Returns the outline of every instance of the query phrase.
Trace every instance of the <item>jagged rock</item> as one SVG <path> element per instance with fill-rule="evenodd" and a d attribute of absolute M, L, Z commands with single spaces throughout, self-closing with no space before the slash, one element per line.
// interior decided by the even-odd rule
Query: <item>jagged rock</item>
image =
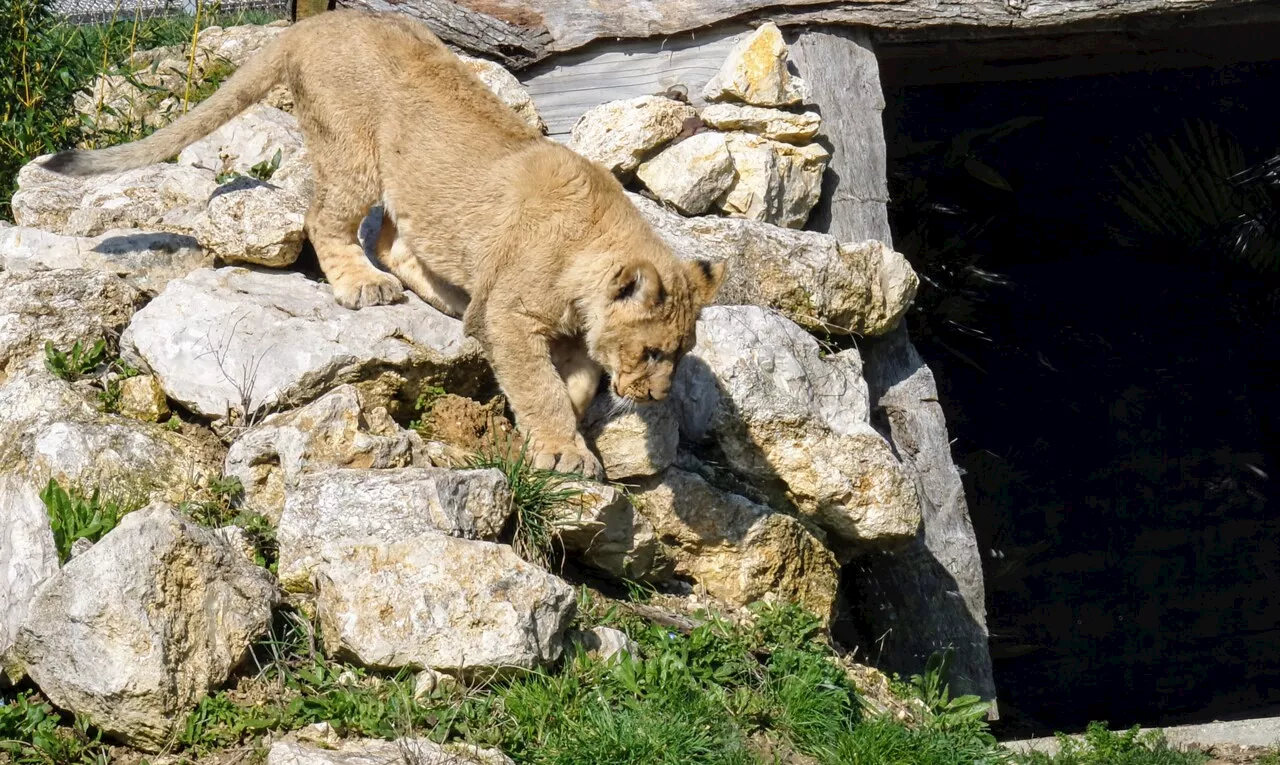
<path fill-rule="evenodd" d="M 729 262 L 728 275 L 716 298 L 721 305 L 759 305 L 774 308 L 807 329 L 837 334 L 882 335 L 893 329 L 910 306 L 919 281 L 904 256 L 876 241 L 841 246 L 835 238 L 821 233 L 786 229 L 757 221 L 711 217 L 685 218 L 637 195 L 629 196 L 651 225 L 681 257 Z"/>
<path fill-rule="evenodd" d="M 398 393 L 411 400 L 419 387 L 431 382 L 466 395 L 487 384 L 489 374 L 477 341 L 464 337 L 461 322 L 441 314 L 410 294 L 403 303 L 351 311 L 336 304 L 329 286 L 310 281 L 299 274 L 263 273 L 237 268 L 197 271 L 173 283 L 135 316 L 121 339 L 122 351 L 130 362 L 157 375 L 170 399 L 197 413 L 215 418 L 233 410 L 249 416 L 268 406 L 292 407 L 311 401 L 339 384 L 354 383 L 363 391 L 371 408 L 384 405 Z"/>
<path fill-rule="evenodd" d="M 284 168 L 296 161 L 306 160 L 302 135 L 296 119 L 283 111 L 264 104 L 255 104 L 208 136 L 185 148 L 178 156 L 178 164 L 208 169 L 217 175 L 232 173 L 249 174 L 255 166 L 272 164 L 277 152 L 281 155 L 278 167 Z"/>
<path fill-rule="evenodd" d="M 568 637 L 569 642 L 580 646 L 588 655 L 601 661 L 608 661 L 624 655 L 639 657 L 640 653 L 639 646 L 622 631 L 606 627 L 598 626 L 589 631 L 572 631 Z"/>
<path fill-rule="evenodd" d="M 286 267 L 297 260 L 305 240 L 304 221 L 308 206 L 308 200 L 288 190 L 250 178 L 237 178 L 219 188 L 209 201 L 207 210 L 197 218 L 194 234 L 203 246 L 226 262 L 254 264 L 272 267 Z"/>
<path fill-rule="evenodd" d="M 584 436 L 600 456 L 607 477 L 611 480 L 621 480 L 635 477 L 656 475 L 675 461 L 679 439 L 679 425 L 674 411 L 668 402 L 657 402 L 632 406 L 616 412 L 609 397 L 599 396 L 584 415 L 582 426 Z"/>
<path fill-rule="evenodd" d="M 671 204 L 685 214 L 698 215 L 707 212 L 713 205 L 734 183 L 735 173 L 733 160 L 727 148 L 725 137 L 718 133 L 708 132 L 692 136 L 664 150 L 652 159 L 640 165 L 636 173 L 638 179 L 661 200 Z"/>
<path fill-rule="evenodd" d="M 506 105 L 531 127 L 540 132 L 546 133 L 546 126 L 537 111 L 534 102 L 517 78 L 500 65 L 491 61 L 465 56 L 459 56 L 469 69 Z"/>
<path fill-rule="evenodd" d="M 721 131 L 740 131 L 759 135 L 773 140 L 798 144 L 808 142 L 816 136 L 821 124 L 821 116 L 816 112 L 793 112 L 747 105 L 723 103 L 707 105 L 699 114 L 703 122 Z"/>
<path fill-rule="evenodd" d="M 20 272 L 0 271 L 0 382 L 6 368 L 38 352 L 48 342 L 59 350 L 68 351 L 77 340 L 85 347 L 93 345 L 97 340 L 114 338 L 145 299 L 140 292 L 115 276 L 95 271 L 65 269 Z M 2 229 L 1 236 L 14 229 Z"/>
<path fill-rule="evenodd" d="M 493 676 L 544 665 L 560 657 L 564 634 L 576 610 L 576 591 L 562 580 L 520 559 L 509 546 L 430 533 L 391 543 L 341 541 L 328 545 L 318 554 L 316 606 L 326 650 L 370 667 L 433 669 L 464 678 Z"/>
<path fill-rule="evenodd" d="M 635 98 L 605 103 L 586 112 L 573 127 L 568 147 L 580 154 L 603 165 L 615 173 L 624 176 L 634 171 L 644 159 L 677 136 L 681 131 L 686 120 L 696 117 L 696 111 L 690 106 L 675 100 L 657 96 L 643 96 Z"/>
<path fill-rule="evenodd" d="M 148 422 L 160 422 L 166 419 L 170 413 L 164 393 L 156 378 L 150 375 L 140 375 L 120 381 L 120 390 L 119 413 L 124 416 Z"/>
<path fill-rule="evenodd" d="M 790 74 L 788 67 L 788 48 L 778 27 L 772 21 L 762 25 L 738 43 L 731 51 L 719 71 L 705 86 L 703 94 L 708 101 L 735 100 L 758 106 L 771 107 L 800 103 L 808 98 L 807 87 L 803 80 Z"/>
<path fill-rule="evenodd" d="M 768 494 L 775 507 L 793 511 L 836 537 L 831 547 L 841 558 L 865 547 L 893 547 L 914 538 L 921 524 L 921 508 L 914 480 L 903 469 L 885 439 L 871 427 L 867 385 L 861 377 L 862 365 L 856 349 L 825 355 L 814 338 L 777 313 L 763 308 L 714 306 L 703 310 L 697 329 L 698 343 L 678 368 L 671 395 L 680 415 L 682 435 L 693 441 L 713 438 L 729 467 Z"/>
<path fill-rule="evenodd" d="M 796 519 L 715 488 L 696 475 L 673 468 L 634 497 L 637 510 L 650 521 L 674 558 L 676 574 L 693 580 L 711 596 L 734 605 L 746 606 L 771 593 L 800 604 L 825 620 L 832 616 L 836 597 L 839 569 L 835 556 Z"/>
<path fill-rule="evenodd" d="M 205 251 L 194 238 L 188 235 L 162 232 L 145 232 L 132 229 L 111 230 L 95 237 L 82 237 L 63 235 L 24 226 L 0 228 L 0 268 L 9 271 L 25 271 L 42 268 L 55 269 L 84 269 L 102 271 L 120 276 L 133 286 L 151 292 L 158 292 L 172 279 L 181 277 L 193 270 L 213 265 L 213 254 Z"/>
<path fill-rule="evenodd" d="M 280 580 L 289 591 L 306 592 L 311 588 L 312 575 L 322 557 L 321 548 L 345 538 L 390 544 L 425 533 L 437 533 L 467 538 L 496 539 L 506 525 L 512 510 L 512 496 L 504 475 L 496 469 L 456 470 L 441 468 L 407 468 L 391 470 L 340 469 L 300 476 L 288 491 L 278 530 Z"/>
<path fill-rule="evenodd" d="M 268 571 L 250 564 L 219 535 L 185 520 L 170 508 L 155 506 L 129 514 L 96 545 L 67 564 L 40 589 L 19 632 L 13 655 L 52 702 L 133 746 L 153 751 L 163 747 L 201 697 L 224 681 L 246 654 L 251 641 L 267 631 L 277 594 Z"/>
<path fill-rule="evenodd" d="M 652 526 L 644 516 L 636 512 L 628 496 L 611 485 L 583 482 L 564 487 L 575 492 L 574 496 L 557 507 L 551 520 L 557 537 L 566 552 L 576 555 L 584 562 L 615 577 L 641 581 L 662 581 L 670 576 L 671 566 Z"/>
<path fill-rule="evenodd" d="M 747 133 L 735 132 L 726 135 L 726 144 L 733 161 L 736 177 L 733 184 L 718 202 L 719 208 L 728 215 L 763 221 L 790 228 L 802 228 L 821 194 L 822 177 L 830 158 L 829 152 L 819 144 L 796 146 Z"/>
<path fill-rule="evenodd" d="M 11 376 L 0 385 L 0 470 L 20 472 L 41 483 L 53 477 L 65 486 L 97 487 L 128 498 L 149 496 L 178 502 L 188 498 L 210 478 L 219 474 L 222 456 L 216 444 L 209 439 L 173 432 L 160 425 L 103 412 L 68 383 L 51 375 L 36 357 L 11 370 Z"/>
<path fill-rule="evenodd" d="M 424 445 L 416 434 L 380 420 L 380 416 L 365 414 L 357 390 L 351 385 L 343 385 L 300 409 L 272 415 L 237 439 L 228 450 L 224 473 L 239 478 L 243 486 L 245 506 L 277 522 L 285 505 L 285 494 L 301 475 L 337 468 L 395 468 L 427 464 Z"/>
<path fill-rule="evenodd" d="M 273 40 L 290 25 L 287 21 L 274 21 L 264 25 L 240 25 L 228 27 L 211 26 L 200 31 L 197 40 L 197 47 L 204 53 L 235 67 L 241 66 Z"/>
<path fill-rule="evenodd" d="M 34 485 L 17 475 L 0 474 L 0 686 L 4 683 L 9 662 L 8 655 L 39 586 L 58 572 L 58 558 L 47 512 Z M 15 682 L 21 679 L 21 671 L 16 669 L 9 679 Z"/>
<path fill-rule="evenodd" d="M 195 221 L 218 186 L 213 173 L 205 169 L 162 163 L 122 172 L 79 178 L 58 175 L 39 166 L 43 156 L 23 167 L 18 173 L 18 188 L 11 202 L 17 224 L 75 236 L 95 236 L 113 229 L 131 228 L 187 234 L 192 233 Z"/>
<path fill-rule="evenodd" d="M 294 741 L 279 741 L 273 744 L 267 756 L 267 765 L 387 765 L 403 763 L 407 765 L 513 765 L 512 761 L 499 751 L 463 744 L 438 744 L 426 739 L 400 739 L 393 741 L 374 739 L 348 739 L 320 746 Z"/>

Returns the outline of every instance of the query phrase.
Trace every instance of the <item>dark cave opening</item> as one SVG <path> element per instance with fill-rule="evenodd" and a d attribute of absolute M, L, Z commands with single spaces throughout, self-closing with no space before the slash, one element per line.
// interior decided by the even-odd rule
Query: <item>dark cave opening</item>
<path fill-rule="evenodd" d="M 993 659 L 1004 735 L 1046 734 L 1103 719 L 1114 726 L 1170 724 L 1250 716 L 1280 705 L 1280 525 L 1273 502 L 1280 470 L 1280 226 L 1280 185 L 1241 173 L 1280 153 L 1280 62 L 1241 61 L 1113 74 L 940 84 L 905 77 L 888 49 L 883 70 L 893 238 L 922 276 L 921 292 L 908 320 L 914 342 L 935 373 L 983 558 Z"/>

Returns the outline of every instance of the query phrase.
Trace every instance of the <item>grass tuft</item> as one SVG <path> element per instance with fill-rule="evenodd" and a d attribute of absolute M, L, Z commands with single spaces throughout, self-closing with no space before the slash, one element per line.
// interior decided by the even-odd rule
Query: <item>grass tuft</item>
<path fill-rule="evenodd" d="M 60 563 L 65 563 L 69 560 L 72 547 L 77 540 L 86 539 L 95 543 L 117 526 L 124 515 L 142 506 L 143 500 L 109 497 L 96 488 L 87 493 L 82 488 L 74 487 L 65 490 L 55 479 L 50 479 L 40 496 L 48 513 Z"/>
<path fill-rule="evenodd" d="M 496 443 L 471 459 L 468 466 L 475 469 L 490 468 L 498 469 L 506 478 L 512 494 L 515 513 L 511 535 L 511 543 L 516 553 L 526 560 L 545 566 L 553 558 L 556 538 L 554 522 L 559 510 L 582 494 L 581 490 L 572 484 L 583 477 L 534 468 L 529 460 L 528 443 L 522 443 L 517 453 L 508 439 L 500 448 Z"/>

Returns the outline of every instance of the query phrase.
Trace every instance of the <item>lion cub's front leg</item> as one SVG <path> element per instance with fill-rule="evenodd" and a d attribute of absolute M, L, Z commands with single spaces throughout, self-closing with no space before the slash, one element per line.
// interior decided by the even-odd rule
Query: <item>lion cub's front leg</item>
<path fill-rule="evenodd" d="M 485 328 L 491 361 L 496 377 L 516 416 L 517 424 L 528 440 L 533 467 L 568 473 L 578 473 L 591 478 L 603 478 L 603 468 L 577 430 L 578 415 L 570 390 L 552 358 L 552 342 L 543 334 L 544 328 L 525 315 L 514 312 L 504 312 L 488 321 Z"/>

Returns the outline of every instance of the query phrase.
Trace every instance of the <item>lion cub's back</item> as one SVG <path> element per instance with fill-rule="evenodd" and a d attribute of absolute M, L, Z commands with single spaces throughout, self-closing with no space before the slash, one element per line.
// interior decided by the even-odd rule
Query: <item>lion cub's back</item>
<path fill-rule="evenodd" d="M 444 130 L 459 131 L 458 140 L 474 139 L 476 130 L 520 141 L 541 136 L 513 113 L 422 23 L 400 14 L 338 9 L 301 21 L 291 29 L 289 80 L 296 99 L 315 104 L 321 109 L 348 108 L 357 112 L 349 116 L 366 124 L 394 122 L 440 139 Z"/>

